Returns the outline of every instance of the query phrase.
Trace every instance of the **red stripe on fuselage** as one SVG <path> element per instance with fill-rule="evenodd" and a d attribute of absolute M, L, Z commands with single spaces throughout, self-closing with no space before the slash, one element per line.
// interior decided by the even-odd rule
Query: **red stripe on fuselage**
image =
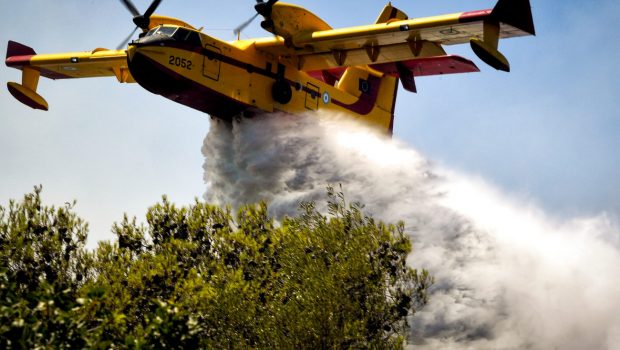
<path fill-rule="evenodd" d="M 35 55 L 23 55 L 21 56 L 13 56 L 6 58 L 5 62 L 6 66 L 15 68 L 20 69 L 24 66 L 30 65 L 31 58 Z"/>
<path fill-rule="evenodd" d="M 73 77 L 56 72 L 46 69 L 34 66 L 31 66 L 31 60 L 34 55 L 23 55 L 21 56 L 16 56 L 8 57 L 5 61 L 6 66 L 18 69 L 22 71 L 24 67 L 28 66 L 35 70 L 39 70 L 41 75 L 47 78 L 55 80 L 58 79 L 69 79 Z"/>
<path fill-rule="evenodd" d="M 492 9 L 484 9 L 486 10 L 481 10 L 466 12 L 462 13 L 459 19 L 459 22 L 464 23 L 473 22 L 486 19 L 487 18 L 491 15 Z"/>
<path fill-rule="evenodd" d="M 332 103 L 360 115 L 368 115 L 372 111 L 375 106 L 379 91 L 381 83 L 381 79 L 372 75 L 368 77 L 368 82 L 370 86 L 370 91 L 366 93 L 362 93 L 356 102 L 350 104 L 346 104 L 342 102 L 332 98 Z"/>

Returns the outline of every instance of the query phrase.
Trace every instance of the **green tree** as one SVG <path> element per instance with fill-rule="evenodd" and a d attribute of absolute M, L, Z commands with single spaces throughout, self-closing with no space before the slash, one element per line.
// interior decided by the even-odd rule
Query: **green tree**
<path fill-rule="evenodd" d="M 416 271 L 405 264 L 412 247 L 401 223 L 394 225 L 385 224 L 365 215 L 360 204 L 347 204 L 343 194 L 328 188 L 328 214 L 321 214 L 312 203 L 302 203 L 299 215 L 276 222 L 269 216 L 266 204 L 244 206 L 234 216 L 230 209 L 197 202 L 185 207 L 177 207 L 166 198 L 147 210 L 145 226 L 127 217 L 113 226 L 117 242 L 103 242 L 91 253 L 84 249 L 87 227 L 72 211 L 72 204 L 58 209 L 41 205 L 40 187 L 18 204 L 11 200 L 8 210 L 0 206 L 0 298 L 0 346 L 18 348 L 44 347 L 141 348 L 402 348 L 408 327 L 407 319 L 426 303 L 428 289 L 433 281 L 426 271 Z"/>
<path fill-rule="evenodd" d="M 92 259 L 84 249 L 87 237 L 88 225 L 72 212 L 73 204 L 68 203 L 59 208 L 44 206 L 40 197 L 41 187 L 35 187 L 33 194 L 27 194 L 21 202 L 10 201 L 8 208 L 0 207 L 0 348 L 16 347 L 28 348 L 35 344 L 46 346 L 51 344 L 84 345 L 84 340 L 75 331 L 72 309 L 77 305 L 78 290 L 90 276 Z"/>

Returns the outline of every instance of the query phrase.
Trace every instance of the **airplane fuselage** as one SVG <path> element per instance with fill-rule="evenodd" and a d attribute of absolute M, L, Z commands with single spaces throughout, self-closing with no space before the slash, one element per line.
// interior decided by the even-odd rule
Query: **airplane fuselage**
<path fill-rule="evenodd" d="M 280 111 L 292 114 L 323 110 L 355 116 L 384 129 L 389 129 L 393 112 L 393 99 L 380 98 L 380 92 L 389 91 L 394 94 L 397 84 L 397 78 L 385 79 L 366 72 L 359 79 L 357 96 L 317 79 L 297 69 L 281 57 L 271 57 L 254 49 L 253 42 L 238 41 L 229 43 L 189 29 L 173 26 L 162 26 L 130 44 L 128 52 L 128 66 L 133 77 L 139 84 L 149 91 L 218 118 L 228 119 L 243 112 L 269 112 Z M 158 30 L 167 31 L 159 35 Z"/>

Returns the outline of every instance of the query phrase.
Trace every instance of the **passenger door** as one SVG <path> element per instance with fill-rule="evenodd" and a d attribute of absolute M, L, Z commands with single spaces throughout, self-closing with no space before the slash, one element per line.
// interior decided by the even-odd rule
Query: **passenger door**
<path fill-rule="evenodd" d="M 221 63 L 219 59 L 221 56 L 221 50 L 214 46 L 210 45 L 206 45 L 205 48 L 206 51 L 203 60 L 203 75 L 218 82 L 220 73 L 220 67 Z"/>

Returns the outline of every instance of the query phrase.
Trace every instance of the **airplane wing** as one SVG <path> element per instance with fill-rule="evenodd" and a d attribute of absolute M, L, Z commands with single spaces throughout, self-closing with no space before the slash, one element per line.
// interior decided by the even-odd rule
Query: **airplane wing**
<path fill-rule="evenodd" d="M 99 48 L 92 51 L 54 54 L 37 55 L 32 48 L 13 41 L 9 41 L 7 51 L 6 62 L 7 66 L 22 70 L 22 84 L 11 82 L 7 83 L 10 93 L 21 102 L 35 109 L 48 110 L 48 104 L 41 96 L 36 93 L 39 77 L 43 76 L 52 79 L 63 79 L 96 77 L 115 76 L 120 83 L 130 83 L 135 82 L 127 66 L 127 54 L 125 50 L 110 50 Z"/>
<path fill-rule="evenodd" d="M 474 51 L 483 61 L 497 69 L 509 71 L 509 63 L 498 50 L 499 39 L 530 35 L 535 35 L 534 27 L 529 0 L 499 0 L 496 6 L 492 9 L 413 19 L 408 19 L 403 13 L 388 5 L 376 23 L 372 25 L 335 29 L 316 25 L 317 21 L 307 14 L 312 24 L 304 27 L 303 23 L 287 23 L 287 17 L 291 21 L 300 21 L 293 11 L 286 8 L 291 5 L 276 3 L 273 7 L 272 16 L 280 18 L 270 23 L 274 33 L 284 36 L 259 40 L 254 44 L 257 50 L 284 58 L 297 65 L 299 69 L 308 72 L 333 71 L 343 67 L 362 65 L 368 65 L 372 68 L 382 70 L 388 63 L 407 62 L 406 67 L 415 65 L 411 60 L 447 56 L 442 46 L 469 43 Z M 473 71 L 472 62 L 466 71 Z M 307 30 L 307 28 L 323 28 L 319 30 Z M 393 73 L 395 67 L 387 65 Z M 457 61 L 462 63 L 464 59 L 458 57 Z M 291 26 L 299 30 L 290 30 Z"/>

